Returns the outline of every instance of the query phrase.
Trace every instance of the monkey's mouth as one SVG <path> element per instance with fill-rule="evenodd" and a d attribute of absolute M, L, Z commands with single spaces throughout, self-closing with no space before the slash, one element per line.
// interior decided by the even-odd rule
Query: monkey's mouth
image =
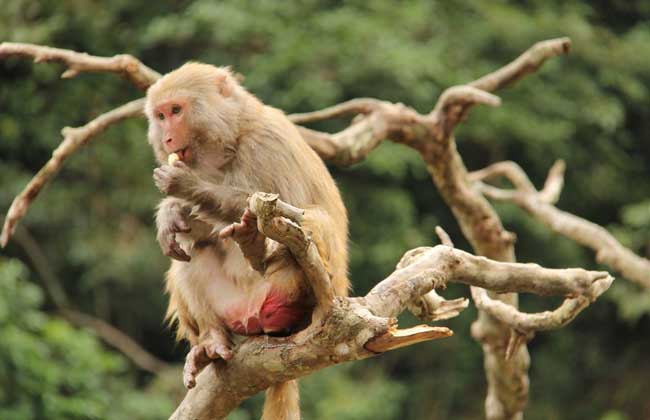
<path fill-rule="evenodd" d="M 185 163 L 187 163 L 190 156 L 189 150 L 189 146 L 175 151 L 172 153 L 176 153 L 178 155 L 179 159 Z"/>

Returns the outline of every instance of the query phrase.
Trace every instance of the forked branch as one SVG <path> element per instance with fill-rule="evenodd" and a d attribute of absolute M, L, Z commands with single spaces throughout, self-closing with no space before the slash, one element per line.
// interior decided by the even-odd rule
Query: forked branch
<path fill-rule="evenodd" d="M 559 198 L 563 183 L 565 165 L 563 161 L 556 162 L 550 170 L 544 187 L 541 191 L 537 191 L 522 168 L 514 162 L 507 161 L 494 164 L 471 174 L 470 179 L 476 182 L 477 187 L 486 197 L 496 200 L 511 201 L 537 219 L 553 231 L 571 239 L 595 251 L 597 261 L 610 267 L 614 270 L 619 272 L 625 277 L 645 287 L 650 289 L 650 260 L 637 255 L 625 247 L 604 228 L 589 221 L 559 209 L 554 205 Z M 515 189 L 507 190 L 485 184 L 481 181 L 493 180 L 499 177 L 504 177 L 512 183 Z"/>
<path fill-rule="evenodd" d="M 52 156 L 48 161 L 30 181 L 19 195 L 15 197 L 7 213 L 0 239 L 0 246 L 5 247 L 13 234 L 17 224 L 23 218 L 31 204 L 50 179 L 59 171 L 66 159 L 97 135 L 105 130 L 110 126 L 125 119 L 139 116 L 142 112 L 144 99 L 139 99 L 121 106 L 111 111 L 101 115 L 85 125 L 77 128 L 66 127 L 62 130 L 63 140 L 57 148 L 53 151 Z"/>
<path fill-rule="evenodd" d="M 36 63 L 55 61 L 65 64 L 69 69 L 62 73 L 61 78 L 72 78 L 83 72 L 109 72 L 116 73 L 128 80 L 141 90 L 145 90 L 159 78 L 160 74 L 145 65 L 133 56 L 126 54 L 122 54 L 111 57 L 100 57 L 68 50 L 25 43 L 2 42 L 0 46 L 0 60 L 10 56 L 27 57 L 32 57 Z"/>
<path fill-rule="evenodd" d="M 444 245 L 429 248 L 419 248 L 408 252 L 403 258 L 396 271 L 372 289 L 364 298 L 335 298 L 319 322 L 290 337 L 250 337 L 234 349 L 234 357 L 227 362 L 217 361 L 199 375 L 196 387 L 189 391 L 171 419 L 206 419 L 223 418 L 243 400 L 273 384 L 304 376 L 334 364 L 367 358 L 389 350 L 451 335 L 452 331 L 444 327 L 431 327 L 424 325 L 402 330 L 398 329 L 395 318 L 408 307 L 409 303 L 450 282 L 460 282 L 506 292 L 530 291 L 543 294 L 583 296 L 590 300 L 599 293 L 595 289 L 608 287 L 612 279 L 607 273 L 586 271 L 579 269 L 548 269 L 529 264 L 503 263 L 476 256 Z M 258 226 L 272 226 L 278 218 L 277 208 L 287 207 L 275 197 L 259 194 L 252 199 L 251 208 L 257 210 Z M 303 244 L 301 248 L 309 248 L 310 239 L 298 229 L 276 231 L 275 240 L 291 248 L 295 244 Z M 304 254 L 306 265 L 322 266 L 318 253 Z"/>
<path fill-rule="evenodd" d="M 466 118 L 471 107 L 476 104 L 495 106 L 500 103 L 498 98 L 487 93 L 506 87 L 539 68 L 549 58 L 568 53 L 570 46 L 569 38 L 559 38 L 537 43 L 508 65 L 466 85 L 449 88 L 442 94 L 432 112 L 424 116 L 403 105 L 382 102 L 380 107 L 358 119 L 349 127 L 335 134 L 320 133 L 312 130 L 302 133 L 316 151 L 323 149 L 328 153 L 321 155 L 334 163 L 348 165 L 360 161 L 385 139 L 414 148 L 420 153 L 435 184 L 456 218 L 464 235 L 469 241 L 476 253 L 501 261 L 514 261 L 514 234 L 505 230 L 497 214 L 480 192 L 475 190 L 467 178 L 468 174 L 463 161 L 457 150 L 453 136 L 454 128 Z M 488 396 L 486 400 L 486 416 L 490 419 L 519 419 L 528 401 L 528 373 L 529 357 L 523 339 L 513 339 L 510 327 L 482 311 L 472 330 L 473 336 L 483 344 L 488 385 Z M 497 299 L 513 307 L 517 306 L 517 296 L 513 294 L 490 295 L 484 292 L 479 300 L 488 309 Z M 423 301 L 412 303 L 417 314 Z M 510 346 L 505 347 L 508 342 L 516 343 Z"/>

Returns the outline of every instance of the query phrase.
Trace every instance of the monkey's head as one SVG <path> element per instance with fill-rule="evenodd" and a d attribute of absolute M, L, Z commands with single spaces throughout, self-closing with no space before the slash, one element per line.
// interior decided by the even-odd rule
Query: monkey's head
<path fill-rule="evenodd" d="M 237 82 L 229 69 L 198 63 L 187 63 L 178 69 L 165 75 L 148 89 L 145 110 L 149 123 L 148 139 L 160 164 L 165 164 L 170 153 L 176 153 L 183 162 L 194 169 L 213 170 L 227 163 L 235 154 L 239 132 L 239 122 L 242 116 L 244 98 L 247 93 Z"/>

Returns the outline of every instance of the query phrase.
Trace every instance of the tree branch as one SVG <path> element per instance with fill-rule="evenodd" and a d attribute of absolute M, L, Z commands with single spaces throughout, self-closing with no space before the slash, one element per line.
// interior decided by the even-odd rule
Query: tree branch
<path fill-rule="evenodd" d="M 298 224 L 303 220 L 304 210 L 292 206 L 280 200 L 278 194 L 267 194 L 258 192 L 252 195 L 249 201 L 249 208 L 257 217 L 259 231 L 269 238 L 286 245 L 306 276 L 312 288 L 316 301 L 320 303 L 314 316 L 314 320 L 320 320 L 324 314 L 329 308 L 328 304 L 333 301 L 335 294 L 327 271 L 316 246 L 311 240 L 309 234 Z"/>
<path fill-rule="evenodd" d="M 75 128 L 65 127 L 62 131 L 64 138 L 63 142 L 53 152 L 53 156 L 46 164 L 34 177 L 21 193 L 14 199 L 6 217 L 0 239 L 0 247 L 4 248 L 10 239 L 18 222 L 23 218 L 29 207 L 45 184 L 58 172 L 65 159 L 84 145 L 93 137 L 102 132 L 109 126 L 128 118 L 141 115 L 144 104 L 144 99 L 139 99 L 123 105 L 96 118 L 82 127 Z M 83 72 L 108 72 L 117 73 L 140 89 L 145 90 L 162 76 L 158 73 L 146 66 L 132 55 L 122 54 L 111 57 L 99 57 L 74 51 L 25 43 L 2 42 L 0 46 L 0 60 L 11 56 L 26 57 L 33 57 L 36 63 L 55 61 L 64 63 L 68 68 L 60 77 L 65 78 L 72 78 Z"/>
<path fill-rule="evenodd" d="M 223 418 L 242 401 L 273 384 L 301 377 L 337 363 L 363 359 L 397 348 L 428 340 L 450 336 L 452 331 L 443 327 L 420 326 L 403 330 L 397 328 L 395 317 L 406 309 L 409 303 L 438 287 L 444 287 L 449 282 L 455 281 L 513 292 L 532 291 L 548 294 L 578 294 L 590 298 L 597 296 L 593 289 L 610 286 L 612 278 L 605 273 L 573 269 L 560 270 L 547 269 L 531 264 L 503 263 L 472 255 L 463 251 L 442 245 L 431 248 L 420 248 L 410 251 L 403 257 L 398 269 L 372 289 L 364 298 L 335 298 L 321 322 L 312 324 L 306 329 L 290 337 L 279 338 L 264 336 L 246 338 L 234 351 L 234 357 L 226 363 L 219 359 L 199 374 L 196 387 L 189 391 L 171 419 L 208 419 Z M 285 231 L 277 238 L 280 242 L 304 240 L 297 231 Z M 261 211 L 257 218 L 268 218 L 262 225 L 270 223 L 276 216 L 264 216 Z M 311 264 L 318 264 L 318 253 L 308 256 Z"/>
<path fill-rule="evenodd" d="M 24 43 L 2 42 L 0 46 L 0 60 L 10 56 L 33 57 L 35 63 L 54 61 L 63 62 L 68 68 L 61 76 L 61 78 L 72 78 L 83 72 L 108 72 L 117 73 L 140 89 L 145 90 L 158 79 L 161 75 L 145 65 L 133 56 L 126 54 L 122 54 L 111 57 L 99 57 L 69 50 Z"/>
<path fill-rule="evenodd" d="M 98 117 L 81 127 L 74 128 L 66 127 L 62 130 L 63 140 L 57 148 L 53 151 L 52 156 L 33 178 L 18 196 L 13 201 L 7 213 L 0 239 L 0 246 L 4 248 L 13 234 L 17 224 L 23 218 L 31 204 L 46 184 L 60 169 L 67 158 L 80 148 L 89 142 L 92 138 L 105 130 L 110 126 L 123 120 L 141 115 L 144 104 L 144 99 L 138 99 L 123 105 Z"/>
<path fill-rule="evenodd" d="M 456 148 L 453 131 L 457 124 L 466 118 L 469 110 L 475 104 L 499 105 L 499 99 L 487 93 L 507 86 L 536 70 L 549 58 L 568 53 L 570 46 L 569 38 L 560 38 L 537 43 L 509 64 L 500 69 L 466 85 L 449 88 L 442 94 L 433 110 L 427 115 L 422 115 L 403 105 L 384 102 L 374 110 L 341 132 L 334 134 L 307 132 L 306 137 L 310 145 L 327 138 L 328 154 L 322 157 L 338 164 L 349 165 L 363 159 L 386 138 L 413 148 L 419 151 L 435 184 L 456 218 L 464 235 L 477 253 L 500 261 L 514 261 L 514 247 L 515 235 L 505 230 L 497 214 L 480 192 L 472 188 L 465 165 Z M 510 328 L 482 311 L 471 332 L 483 345 L 488 386 L 488 396 L 486 400 L 487 419 L 520 419 L 527 402 L 529 357 L 525 346 L 518 345 L 508 362 L 505 358 L 511 335 Z M 516 307 L 518 299 L 516 295 L 508 294 L 490 297 L 486 293 L 479 302 L 488 304 L 497 299 Z M 330 115 L 340 115 L 331 111 Z"/>
<path fill-rule="evenodd" d="M 477 188 L 486 196 L 491 199 L 511 201 L 527 212 L 555 232 L 571 239 L 595 251 L 597 261 L 610 267 L 624 276 L 646 288 L 650 288 L 650 260 L 637 255 L 617 241 L 606 229 L 589 221 L 559 209 L 553 205 L 558 200 L 563 184 L 565 166 L 563 161 L 556 162 L 549 172 L 544 188 L 538 193 L 521 167 L 514 162 L 508 161 L 494 164 L 470 174 L 470 180 L 476 182 Z M 484 184 L 480 181 L 494 179 L 498 177 L 506 177 L 513 185 L 515 190 L 505 190 Z"/>
<path fill-rule="evenodd" d="M 301 124 L 318 121 L 331 119 L 349 115 L 363 114 L 364 115 L 369 114 L 379 108 L 382 102 L 376 99 L 370 98 L 357 98 L 346 102 L 314 112 L 300 113 L 288 115 L 288 117 L 294 124 Z"/>
<path fill-rule="evenodd" d="M 519 80 L 525 76 L 538 70 L 545 61 L 550 58 L 561 55 L 565 55 L 569 53 L 571 46 L 571 40 L 566 37 L 562 37 L 539 42 L 534 45 L 512 62 L 498 70 L 482 77 L 469 84 L 471 86 L 486 91 L 490 92 L 501 89 Z"/>

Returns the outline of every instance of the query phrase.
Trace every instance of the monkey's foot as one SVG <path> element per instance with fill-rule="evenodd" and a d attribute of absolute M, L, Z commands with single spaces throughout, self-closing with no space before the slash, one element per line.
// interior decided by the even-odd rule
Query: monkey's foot
<path fill-rule="evenodd" d="M 197 345 L 193 346 L 187 355 L 183 371 L 183 381 L 186 388 L 191 389 L 196 385 L 196 378 L 200 372 L 214 360 L 220 359 L 228 360 L 232 358 L 232 351 L 229 345 L 224 344 L 221 340 L 213 339 Z"/>
<path fill-rule="evenodd" d="M 257 217 L 248 209 L 246 209 L 239 222 L 234 223 L 222 229 L 219 233 L 219 237 L 223 239 L 230 238 L 237 242 L 244 255 L 254 269 L 261 272 L 264 272 L 264 260 L 266 251 L 265 236 L 257 229 Z"/>

